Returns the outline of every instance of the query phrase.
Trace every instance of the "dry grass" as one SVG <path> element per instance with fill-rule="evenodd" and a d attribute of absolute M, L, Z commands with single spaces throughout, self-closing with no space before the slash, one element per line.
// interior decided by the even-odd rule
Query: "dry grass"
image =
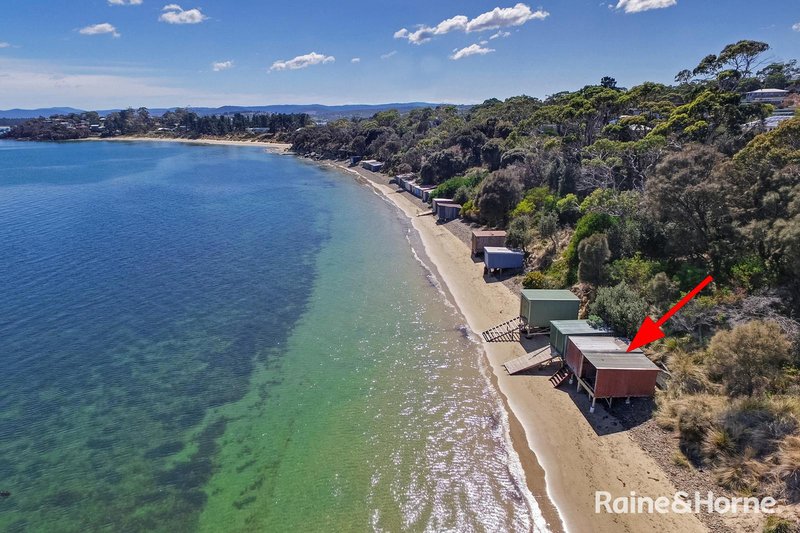
<path fill-rule="evenodd" d="M 783 440 L 776 455 L 776 464 L 771 473 L 783 483 L 787 500 L 794 502 L 800 501 L 800 436 L 790 436 Z"/>
<path fill-rule="evenodd" d="M 797 524 L 788 519 L 775 516 L 769 516 L 766 521 L 763 533 L 796 533 L 800 531 L 800 525 Z"/>
<path fill-rule="evenodd" d="M 708 378 L 705 369 L 700 363 L 697 355 L 679 351 L 674 353 L 669 357 L 667 365 L 671 375 L 669 390 L 671 394 L 678 396 L 689 394 L 694 394 L 712 391 L 714 387 Z"/>
<path fill-rule="evenodd" d="M 728 456 L 735 454 L 737 446 L 736 439 L 726 428 L 712 427 L 705 436 L 702 447 L 702 453 L 707 458 L 714 458 Z"/>
<path fill-rule="evenodd" d="M 721 465 L 714 469 L 714 476 L 717 483 L 721 486 L 738 494 L 747 496 L 757 494 L 761 485 L 761 481 L 768 471 L 767 465 L 753 458 L 754 453 L 752 450 L 746 449 L 744 453 L 740 455 L 726 457 L 723 461 Z"/>
<path fill-rule="evenodd" d="M 672 456 L 672 461 L 675 465 L 680 467 L 689 469 L 691 466 L 690 462 L 683 453 L 678 450 L 675 450 Z"/>

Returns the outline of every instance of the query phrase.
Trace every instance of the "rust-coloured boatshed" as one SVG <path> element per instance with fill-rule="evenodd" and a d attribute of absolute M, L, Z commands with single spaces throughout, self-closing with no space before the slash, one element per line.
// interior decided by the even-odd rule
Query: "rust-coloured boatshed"
<path fill-rule="evenodd" d="M 471 249 L 473 255 L 479 255 L 483 254 L 485 247 L 505 247 L 506 232 L 504 231 L 478 230 L 473 230 L 471 238 Z"/>
<path fill-rule="evenodd" d="M 590 412 L 594 412 L 595 399 L 605 399 L 610 403 L 615 398 L 651 397 L 655 394 L 656 382 L 660 369 L 639 350 L 626 352 L 628 344 L 625 340 L 613 337 L 591 336 L 584 337 L 574 336 L 568 338 L 565 361 L 577 380 L 577 390 L 583 389 L 593 398 Z"/>

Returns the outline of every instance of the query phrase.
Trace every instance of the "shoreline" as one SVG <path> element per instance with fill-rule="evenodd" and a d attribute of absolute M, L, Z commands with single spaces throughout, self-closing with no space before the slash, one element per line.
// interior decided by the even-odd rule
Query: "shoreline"
<path fill-rule="evenodd" d="M 598 533 L 661 531 L 703 532 L 708 530 L 696 515 L 684 514 L 649 515 L 645 514 L 595 514 L 595 491 L 608 491 L 614 497 L 629 497 L 631 490 L 642 496 L 671 496 L 678 491 L 664 471 L 617 423 L 604 407 L 598 405 L 595 414 L 589 415 L 587 398 L 568 387 L 554 389 L 548 379 L 555 369 L 549 368 L 527 375 L 509 376 L 502 363 L 527 353 L 520 343 L 499 344 L 482 342 L 490 377 L 506 408 L 512 444 L 522 464 L 527 486 L 536 499 L 543 516 L 554 531 L 592 531 Z M 473 262 L 469 248 L 452 233 L 414 203 L 408 193 L 389 186 L 387 176 L 349 167 L 343 162 L 325 161 L 320 163 L 363 181 L 387 199 L 409 218 L 423 245 L 424 250 L 474 335 L 516 315 L 519 297 L 501 282 L 487 282 L 483 277 L 482 264 Z M 538 338 L 539 345 L 544 346 L 548 339 Z"/>
<path fill-rule="evenodd" d="M 261 147 L 271 152 L 282 153 L 290 153 L 291 144 L 266 141 L 234 140 L 203 138 L 197 139 L 175 138 L 147 137 L 139 136 L 120 136 L 107 138 L 95 137 L 91 137 L 84 139 L 79 139 L 75 142 L 101 142 L 105 141 L 112 142 L 162 142 L 188 144 L 203 145 L 236 146 L 240 146 Z"/>

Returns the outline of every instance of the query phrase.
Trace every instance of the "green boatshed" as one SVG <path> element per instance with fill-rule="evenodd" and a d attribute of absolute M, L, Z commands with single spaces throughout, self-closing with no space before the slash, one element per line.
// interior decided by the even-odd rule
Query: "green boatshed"
<path fill-rule="evenodd" d="M 569 337 L 578 336 L 613 336 L 613 332 L 609 328 L 602 326 L 597 328 L 593 326 L 586 320 L 556 320 L 551 322 L 550 335 L 550 346 L 552 351 L 563 357 L 565 357 Z"/>
<path fill-rule="evenodd" d="M 525 319 L 528 327 L 549 328 L 551 321 L 568 320 L 577 320 L 579 312 L 580 299 L 569 290 L 546 290 L 526 289 L 521 292 L 520 317 Z"/>

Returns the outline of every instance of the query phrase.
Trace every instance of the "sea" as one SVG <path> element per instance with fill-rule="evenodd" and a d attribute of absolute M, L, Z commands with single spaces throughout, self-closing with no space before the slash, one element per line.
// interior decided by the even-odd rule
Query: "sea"
<path fill-rule="evenodd" d="M 546 531 L 546 526 L 509 439 L 508 421 L 480 346 L 429 264 L 406 217 L 369 187 L 338 171 L 255 147 L 143 142 L 0 143 L 0 492 L 0 531 L 22 532 L 481 531 Z"/>

